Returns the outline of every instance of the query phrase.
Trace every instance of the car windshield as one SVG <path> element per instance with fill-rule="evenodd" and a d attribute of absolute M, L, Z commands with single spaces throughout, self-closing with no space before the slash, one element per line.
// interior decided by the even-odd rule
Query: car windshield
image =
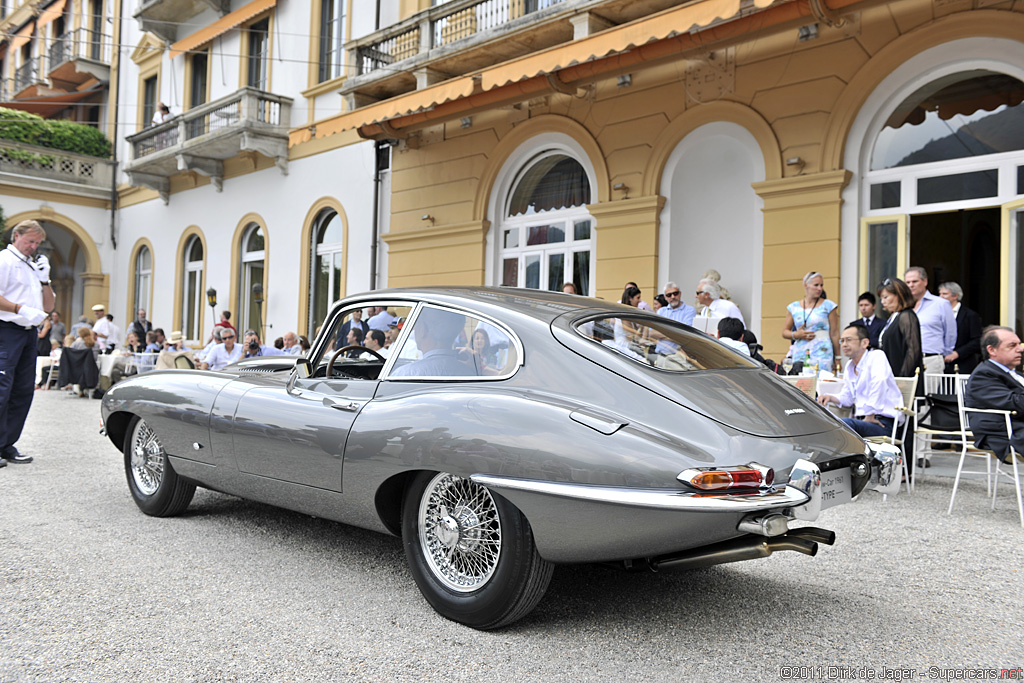
<path fill-rule="evenodd" d="M 610 316 L 576 323 L 574 327 L 578 334 L 639 363 L 668 371 L 683 372 L 714 369 L 759 367 L 757 363 L 735 351 L 714 341 L 707 335 L 669 320 L 659 320 L 648 317 L 632 316 L 614 317 Z"/>

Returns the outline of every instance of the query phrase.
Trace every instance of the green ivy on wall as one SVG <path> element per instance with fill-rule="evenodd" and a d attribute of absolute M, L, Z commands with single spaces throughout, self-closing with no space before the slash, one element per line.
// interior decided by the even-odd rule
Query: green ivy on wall
<path fill-rule="evenodd" d="M 34 114 L 0 107 L 0 139 L 14 141 L 64 151 L 108 159 L 111 153 L 111 143 L 105 135 L 92 126 L 61 120 L 46 119 Z"/>

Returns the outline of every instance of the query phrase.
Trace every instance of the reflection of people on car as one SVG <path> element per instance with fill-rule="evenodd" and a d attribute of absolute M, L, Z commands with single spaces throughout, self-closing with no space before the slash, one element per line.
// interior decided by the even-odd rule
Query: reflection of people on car
<path fill-rule="evenodd" d="M 472 336 L 472 343 L 459 349 L 460 356 L 477 369 L 477 374 L 484 375 L 492 375 L 497 374 L 497 357 L 496 350 L 492 347 L 489 334 L 483 327 L 477 327 Z"/>
<path fill-rule="evenodd" d="M 412 334 L 416 344 L 422 355 L 420 359 L 399 367 L 391 373 L 392 377 L 472 376 L 477 374 L 475 370 L 458 359 L 458 351 L 453 348 L 452 340 L 456 338 L 465 326 L 465 316 L 453 312 L 431 308 L 424 308 L 414 322 Z"/>

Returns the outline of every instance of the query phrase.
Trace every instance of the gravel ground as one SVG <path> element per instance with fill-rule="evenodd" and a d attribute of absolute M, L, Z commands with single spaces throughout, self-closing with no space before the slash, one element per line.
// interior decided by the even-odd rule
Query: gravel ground
<path fill-rule="evenodd" d="M 647 679 L 768 681 L 881 679 L 930 680 L 966 675 L 965 667 L 997 670 L 1024 666 L 1024 537 L 1009 489 L 991 512 L 981 482 L 966 482 L 952 517 L 945 514 L 952 482 L 939 476 L 923 480 L 915 493 L 884 501 L 875 493 L 823 514 L 816 524 L 837 531 L 839 541 L 813 558 L 789 552 L 760 560 L 679 573 L 628 574 L 598 566 L 558 567 L 546 596 L 532 615 L 500 632 L 480 633 L 440 618 L 422 599 L 406 568 L 400 540 L 200 489 L 185 516 L 155 520 L 140 513 L 129 497 L 119 452 L 99 433 L 99 402 L 39 391 L 19 448 L 37 457 L 33 464 L 0 469 L 0 681 L 238 681 L 433 680 L 460 681 Z"/>

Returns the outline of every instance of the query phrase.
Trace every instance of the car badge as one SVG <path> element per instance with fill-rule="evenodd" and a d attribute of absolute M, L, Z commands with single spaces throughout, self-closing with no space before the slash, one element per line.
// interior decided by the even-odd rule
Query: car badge
<path fill-rule="evenodd" d="M 807 412 L 801 408 L 794 408 L 792 409 L 787 409 L 784 411 L 786 415 L 801 414 Z"/>

